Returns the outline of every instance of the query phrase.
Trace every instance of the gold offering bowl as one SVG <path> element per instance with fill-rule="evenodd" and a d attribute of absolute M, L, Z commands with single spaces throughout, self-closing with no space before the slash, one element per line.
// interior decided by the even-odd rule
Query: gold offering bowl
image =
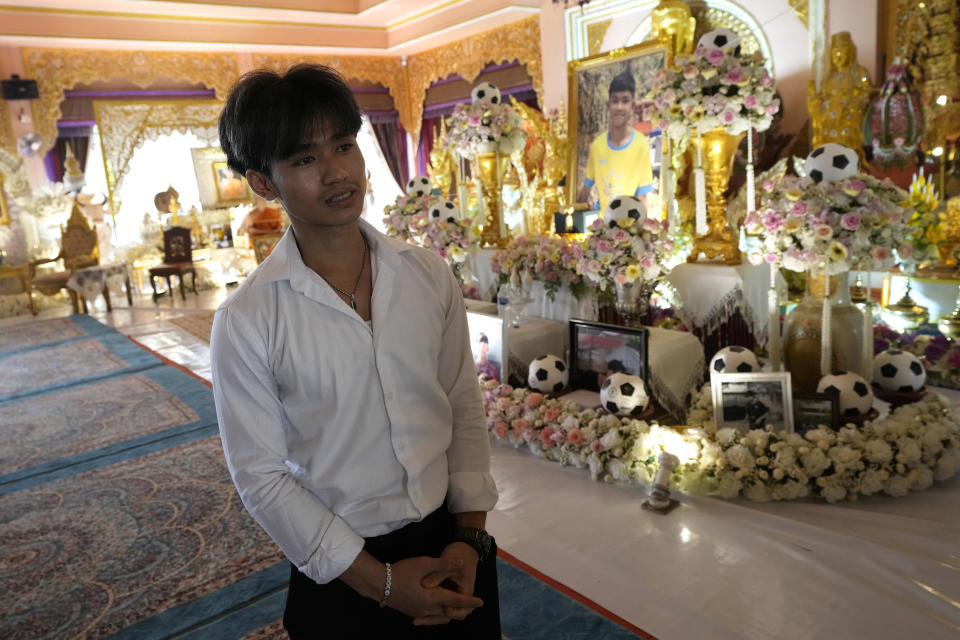
<path fill-rule="evenodd" d="M 917 328 L 927 320 L 928 316 L 928 311 L 927 307 L 917 305 L 910 295 L 908 290 L 898 302 L 888 306 L 881 311 L 881 317 L 894 329 L 902 332 Z"/>

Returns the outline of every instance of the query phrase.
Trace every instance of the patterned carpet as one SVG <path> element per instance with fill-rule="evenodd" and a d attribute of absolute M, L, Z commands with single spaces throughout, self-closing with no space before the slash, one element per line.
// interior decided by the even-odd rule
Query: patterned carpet
<path fill-rule="evenodd" d="M 214 311 L 206 311 L 199 313 L 191 314 L 170 319 L 170 322 L 176 325 L 183 330 L 206 343 L 210 343 L 210 336 L 214 315 Z"/>

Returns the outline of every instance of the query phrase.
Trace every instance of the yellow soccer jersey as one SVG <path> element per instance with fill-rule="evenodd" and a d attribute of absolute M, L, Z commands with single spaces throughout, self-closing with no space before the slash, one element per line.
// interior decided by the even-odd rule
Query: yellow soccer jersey
<path fill-rule="evenodd" d="M 608 133 L 604 132 L 597 136 L 590 146 L 585 181 L 587 187 L 597 186 L 599 202 L 593 207 L 602 211 L 613 198 L 620 195 L 640 195 L 653 192 L 653 179 L 651 165 L 649 144 L 646 137 L 640 131 L 634 130 L 630 140 L 622 146 L 614 147 L 609 144 Z"/>

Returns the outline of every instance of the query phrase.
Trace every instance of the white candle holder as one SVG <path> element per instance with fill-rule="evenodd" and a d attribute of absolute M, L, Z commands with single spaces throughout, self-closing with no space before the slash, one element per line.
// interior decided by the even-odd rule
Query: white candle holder
<path fill-rule="evenodd" d="M 651 490 L 647 500 L 642 503 L 642 507 L 651 511 L 662 514 L 668 513 L 679 504 L 677 500 L 670 498 L 670 476 L 679 464 L 679 458 L 665 451 L 660 454 L 658 461 L 660 466 L 655 476 Z"/>

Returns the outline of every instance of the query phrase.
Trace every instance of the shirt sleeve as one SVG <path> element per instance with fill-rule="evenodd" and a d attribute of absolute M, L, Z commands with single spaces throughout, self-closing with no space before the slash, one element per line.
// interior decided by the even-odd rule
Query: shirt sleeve
<path fill-rule="evenodd" d="M 211 338 L 211 357 L 213 388 L 223 448 L 230 473 L 244 506 L 299 570 L 318 583 L 328 583 L 342 573 L 355 561 L 363 546 L 363 538 L 297 481 L 289 465 L 282 407 L 276 382 L 270 368 L 265 337 L 253 329 L 241 314 L 226 306 L 216 312 Z"/>
<path fill-rule="evenodd" d="M 490 445 L 481 393 L 469 341 L 469 333 L 464 302 L 458 283 L 449 268 L 443 265 L 443 287 L 446 310 L 442 342 L 438 363 L 438 377 L 450 402 L 453 422 L 451 443 L 447 450 L 449 484 L 447 497 L 449 510 L 453 513 L 491 510 L 496 503 L 498 494 L 494 480 L 490 472 Z"/>

